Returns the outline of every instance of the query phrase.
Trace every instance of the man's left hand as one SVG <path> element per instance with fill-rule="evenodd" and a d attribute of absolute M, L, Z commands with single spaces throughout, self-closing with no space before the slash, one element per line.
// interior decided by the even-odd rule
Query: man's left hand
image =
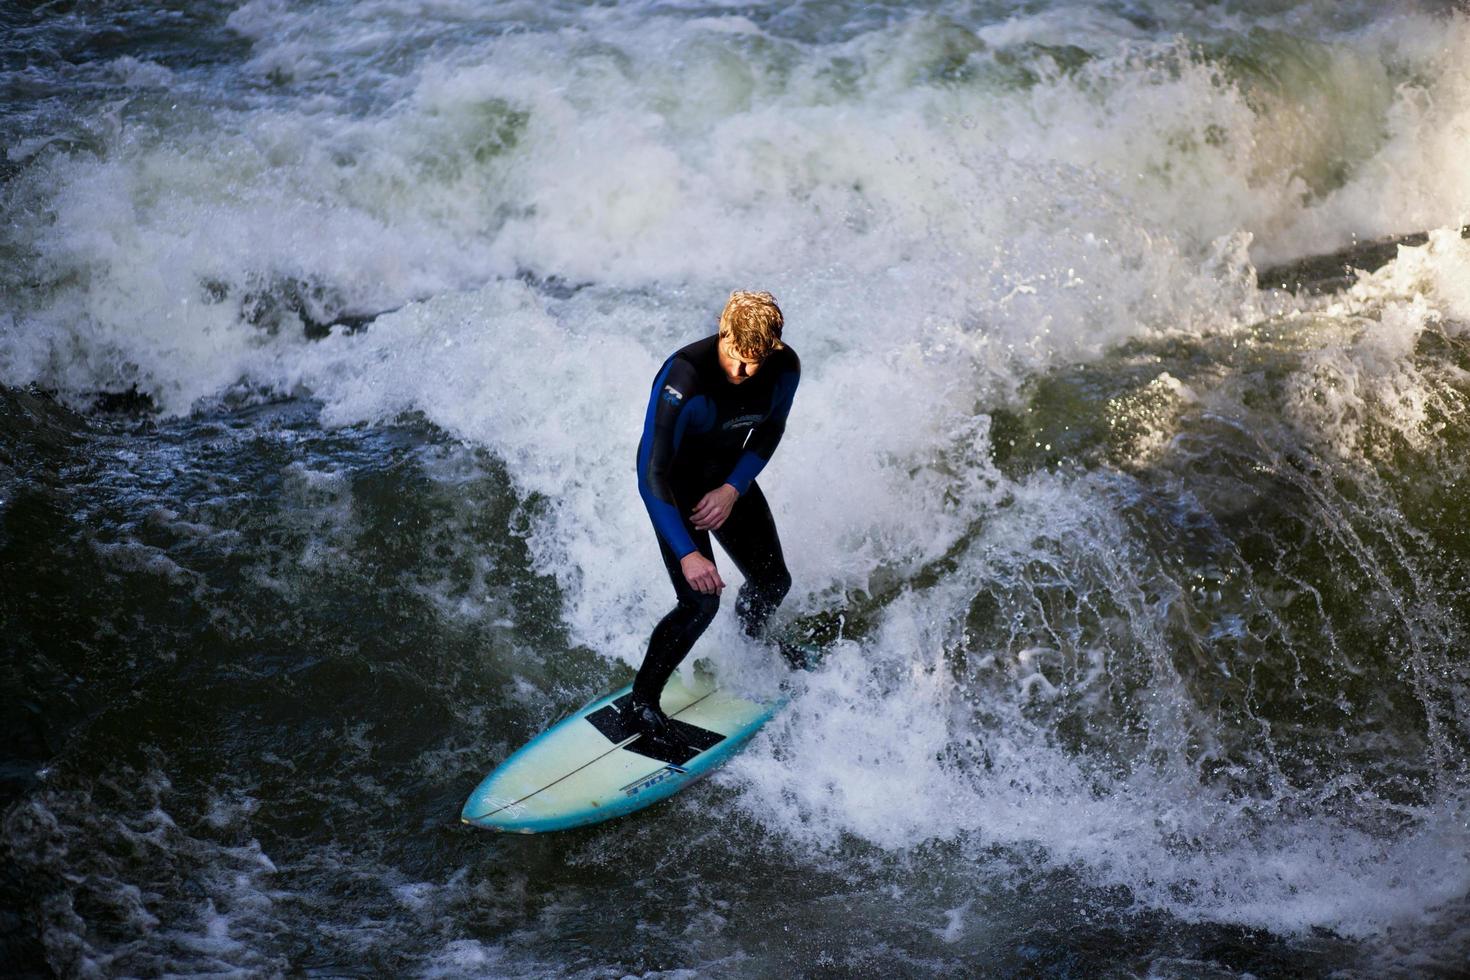
<path fill-rule="evenodd" d="M 691 512 L 691 518 L 696 529 L 701 530 L 718 530 L 728 518 L 740 494 L 727 482 L 705 494 Z"/>

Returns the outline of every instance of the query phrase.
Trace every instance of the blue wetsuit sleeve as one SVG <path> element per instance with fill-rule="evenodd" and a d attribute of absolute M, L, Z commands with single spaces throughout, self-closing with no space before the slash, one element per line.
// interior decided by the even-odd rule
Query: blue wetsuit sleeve
<path fill-rule="evenodd" d="M 692 365 L 680 358 L 675 357 L 666 362 L 653 383 L 638 452 L 637 466 L 639 490 L 656 531 L 679 559 L 697 550 L 679 513 L 672 490 L 672 465 L 687 422 L 688 408 L 696 393 L 697 376 Z"/>
<path fill-rule="evenodd" d="M 771 414 L 754 429 L 727 482 L 743 495 L 774 453 L 784 433 L 787 419 L 800 378 L 799 361 L 794 368 L 785 372 L 777 381 L 773 395 Z"/>

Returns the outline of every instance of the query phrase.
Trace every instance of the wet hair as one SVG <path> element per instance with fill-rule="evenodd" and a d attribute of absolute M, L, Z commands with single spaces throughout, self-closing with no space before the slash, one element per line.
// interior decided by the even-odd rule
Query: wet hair
<path fill-rule="evenodd" d="M 769 292 L 734 290 L 720 316 L 719 335 L 730 340 L 731 345 L 743 359 L 762 360 L 772 351 L 782 348 L 781 336 L 784 324 L 782 312 Z"/>

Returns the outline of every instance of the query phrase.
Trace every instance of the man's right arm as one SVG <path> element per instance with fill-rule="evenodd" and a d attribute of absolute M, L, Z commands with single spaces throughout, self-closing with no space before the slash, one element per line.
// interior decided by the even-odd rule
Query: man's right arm
<path fill-rule="evenodd" d="M 656 531 L 680 560 L 696 550 L 677 508 L 672 491 L 672 473 L 673 461 L 688 421 L 689 404 L 696 395 L 697 375 L 692 365 L 682 358 L 672 357 L 661 369 L 652 386 L 638 457 L 638 479 L 640 493 Z"/>

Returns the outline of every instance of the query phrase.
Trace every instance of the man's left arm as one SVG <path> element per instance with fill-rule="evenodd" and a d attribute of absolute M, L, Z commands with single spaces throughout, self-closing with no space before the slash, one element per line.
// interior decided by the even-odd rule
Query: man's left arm
<path fill-rule="evenodd" d="M 745 449 L 726 482 L 742 495 L 772 457 L 784 434 L 786 423 L 800 378 L 800 366 L 798 361 L 793 367 L 781 375 L 776 382 L 771 414 L 754 429 L 746 443 Z"/>
<path fill-rule="evenodd" d="M 776 381 L 771 414 L 751 431 L 743 452 L 725 483 L 704 495 L 690 514 L 695 528 L 703 530 L 716 530 L 723 525 L 738 498 L 746 493 L 756 477 L 773 455 L 784 433 L 786 422 L 800 377 L 800 366 L 793 353 L 793 364 Z"/>

